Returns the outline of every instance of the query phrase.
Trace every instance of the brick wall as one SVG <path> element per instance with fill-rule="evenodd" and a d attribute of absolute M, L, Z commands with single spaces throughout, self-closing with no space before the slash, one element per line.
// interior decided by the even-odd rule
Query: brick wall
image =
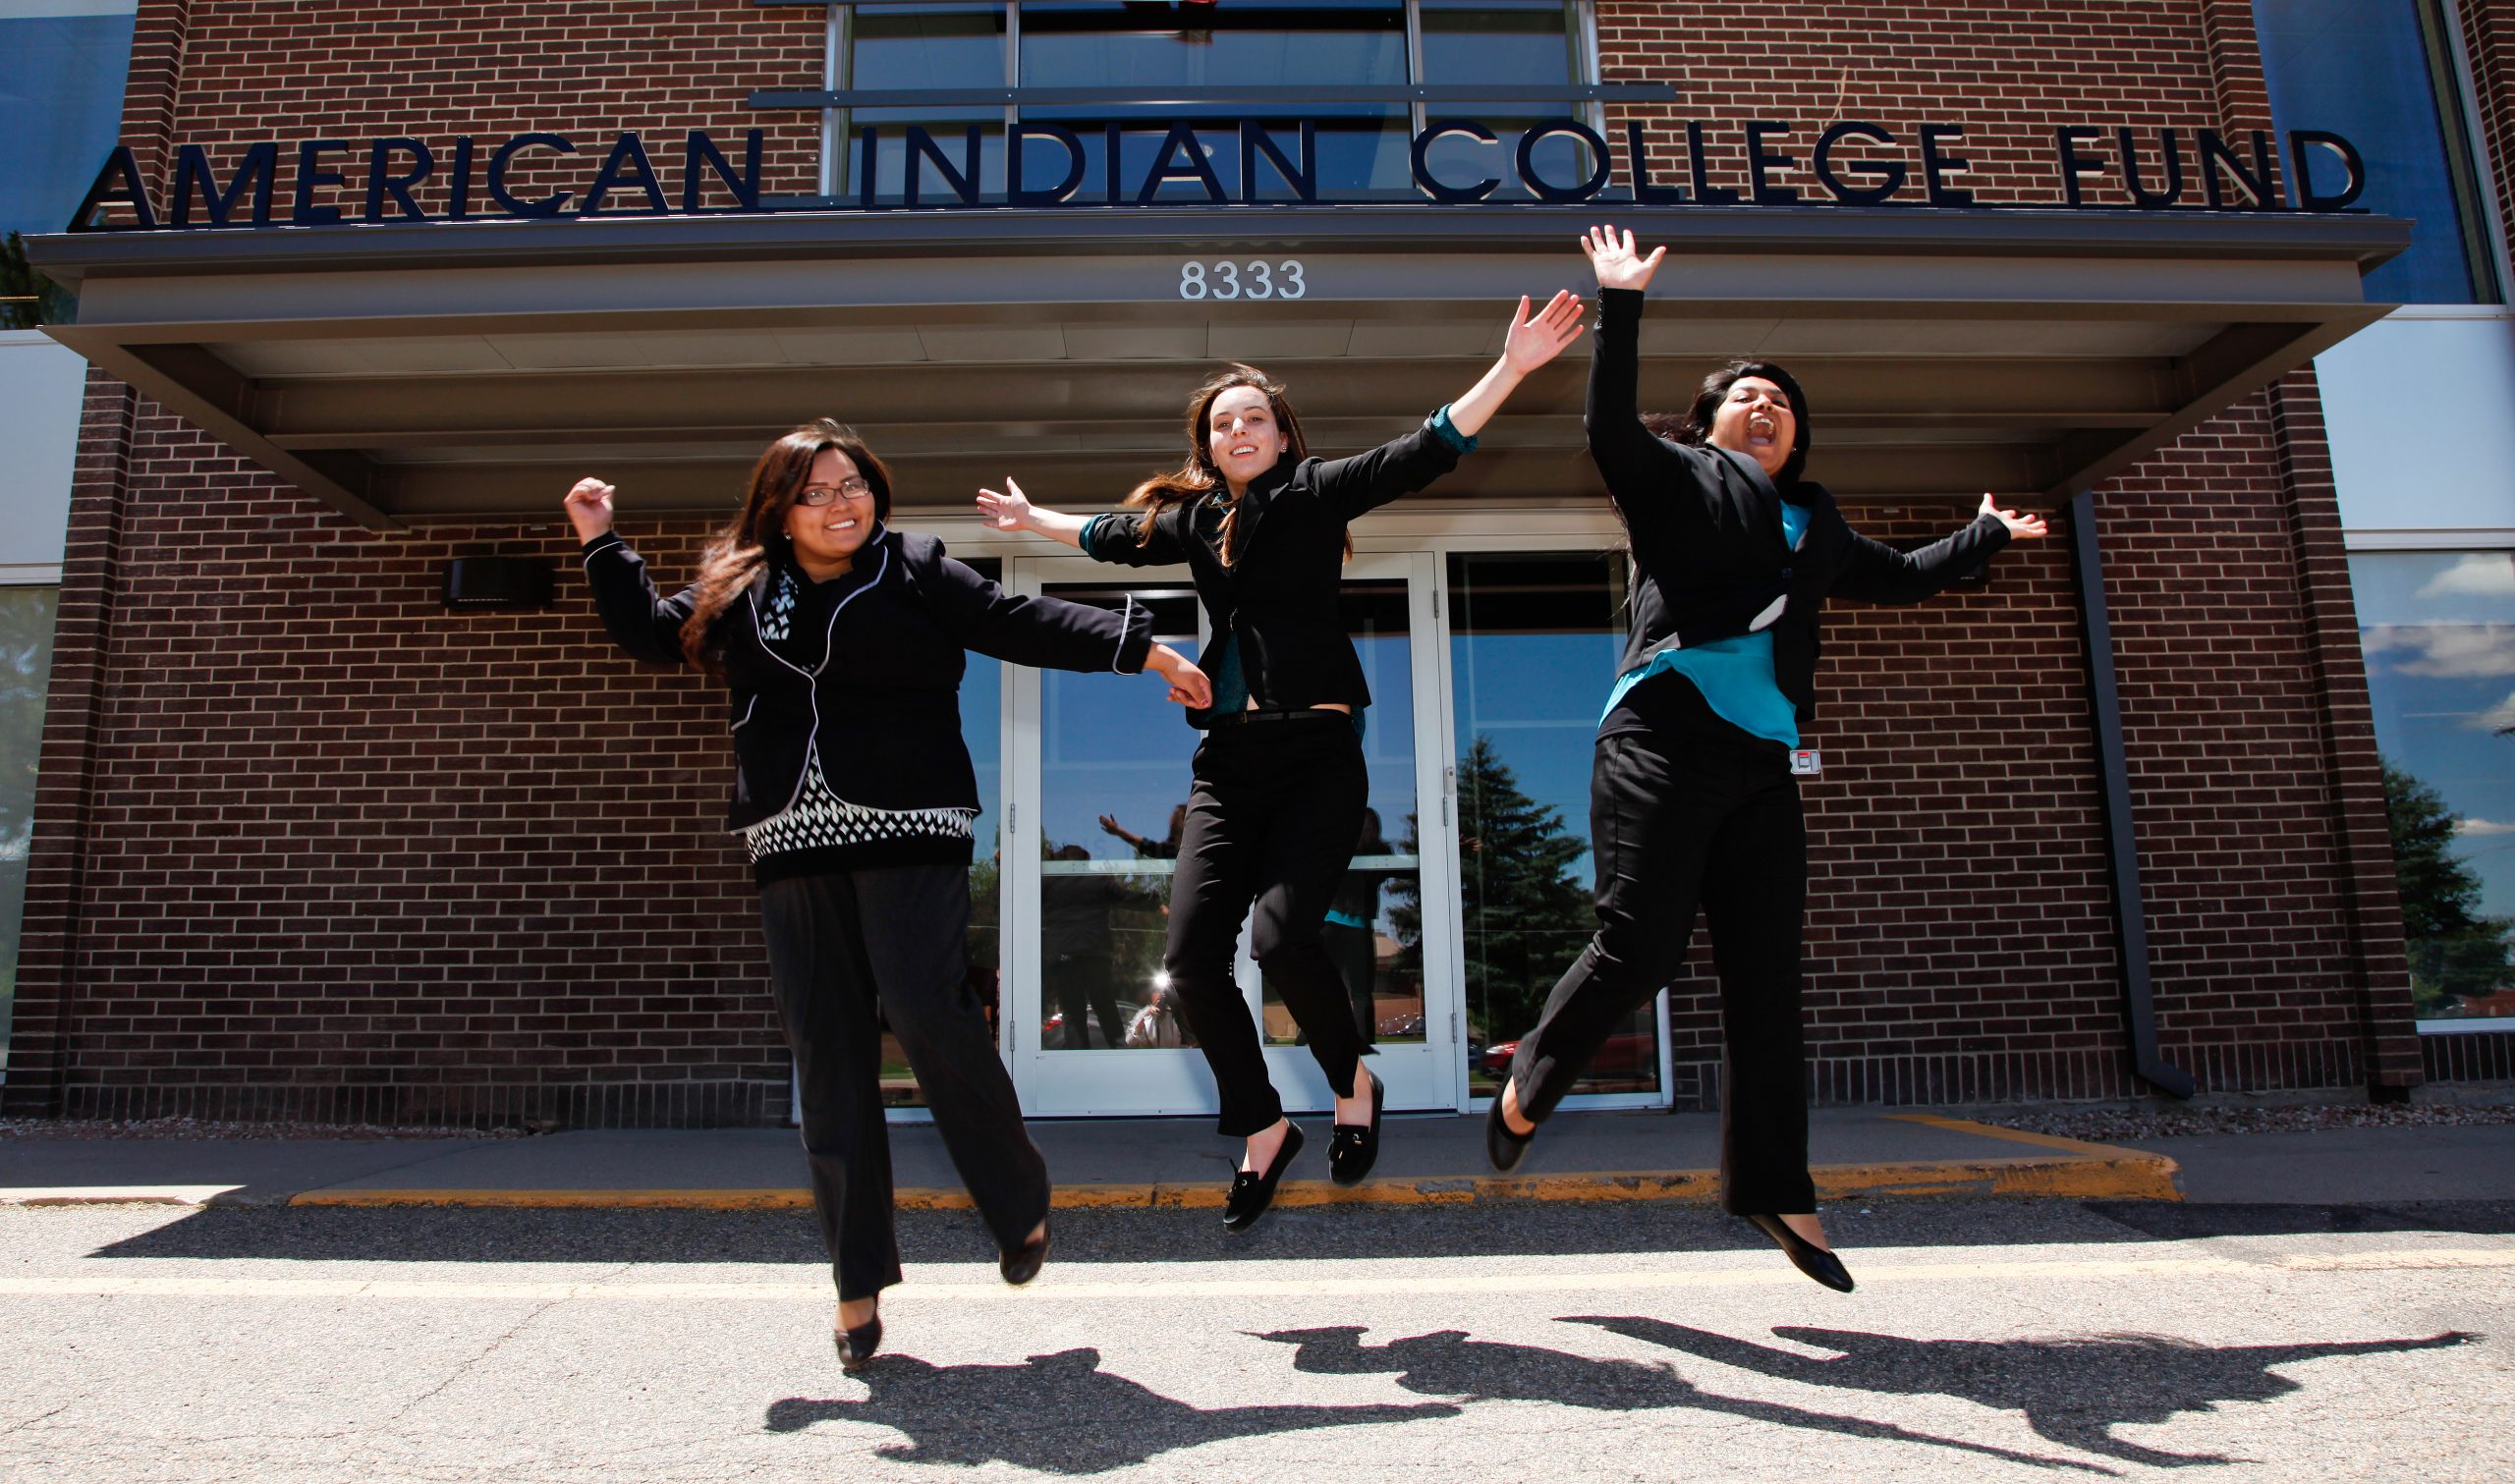
<path fill-rule="evenodd" d="M 784 1058 L 762 994 L 748 874 L 721 829 L 726 750 L 721 698 L 701 676 L 635 667 L 611 650 L 577 580 L 546 613 L 447 615 L 438 604 L 441 565 L 449 555 L 498 552 L 572 561 L 576 543 L 553 522 L 380 536 L 358 528 L 144 403 L 132 432 L 113 621 L 100 651 L 79 655 L 54 684 L 55 727 L 74 729 L 80 688 L 101 688 L 74 883 L 78 926 L 73 1002 L 78 1049 L 65 1080 L 70 1111 L 472 1121 L 550 1117 L 576 1122 L 754 1122 L 783 1110 Z M 666 570 L 687 568 L 702 532 L 697 525 L 643 543 Z M 42 824 L 49 843 L 74 823 L 56 814 Z"/>
<path fill-rule="evenodd" d="M 2159 189 L 2163 175 L 2155 131 L 2177 128 L 2189 192 L 2200 192 L 2192 130 L 2269 128 L 2248 0 L 2167 0 L 2097 7 L 2061 0 L 1964 7 L 1845 0 L 1760 7 L 1749 14 L 1710 0 L 1598 0 L 1597 15 L 1602 81 L 1670 82 L 1680 90 L 1674 104 L 1610 107 L 1611 132 L 1620 140 L 1625 121 L 1643 122 L 1661 185 L 1683 179 L 1686 120 L 1718 121 L 1705 133 L 1711 182 L 1735 191 L 1746 188 L 1745 120 L 1786 121 L 1800 127 L 1774 145 L 1801 158 L 1801 169 L 1774 177 L 1810 197 L 1824 198 L 1804 162 L 1824 126 L 1846 119 L 1879 122 L 1897 136 L 1896 145 L 1846 148 L 1845 158 L 1900 159 L 1915 177 L 1902 199 L 1920 199 L 1918 124 L 1963 125 L 1963 142 L 1949 147 L 1972 167 L 1949 183 L 1972 191 L 1983 204 L 2058 203 L 2064 191 L 2055 166 L 2054 130 L 2063 124 L 2105 126 L 2104 139 L 2082 147 L 2099 158 L 2117 156 L 2111 127 L 2136 130 L 2147 187 Z M 2090 204 L 2128 205 L 2117 171 L 2085 184 Z"/>
<path fill-rule="evenodd" d="M 2458 0 L 2465 47 L 2473 75 L 2479 126 L 2488 154 L 2481 166 L 2488 175 L 2501 215 L 2501 228 L 2515 234 L 2515 0 Z"/>

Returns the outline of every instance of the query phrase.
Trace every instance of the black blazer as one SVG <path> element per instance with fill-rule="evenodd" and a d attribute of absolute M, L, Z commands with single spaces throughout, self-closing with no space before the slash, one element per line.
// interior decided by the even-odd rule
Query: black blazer
<path fill-rule="evenodd" d="M 725 827 L 739 831 L 791 808 L 815 749 L 832 790 L 851 802 L 881 809 L 978 808 L 976 776 L 962 736 L 957 694 L 969 648 L 1016 664 L 1083 671 L 1140 672 L 1150 645 L 1150 613 L 1129 602 L 1123 614 L 1042 597 L 1016 596 L 945 554 L 936 538 L 884 528 L 858 554 L 821 634 L 800 633 L 779 654 L 760 637 L 760 613 L 773 569 L 762 571 L 743 599 L 728 605 L 710 632 L 721 653 L 738 767 Z M 695 606 L 696 587 L 659 598 L 639 555 L 614 532 L 585 543 L 584 561 L 604 627 L 618 646 L 641 661 L 684 664 L 680 631 Z"/>
<path fill-rule="evenodd" d="M 1853 532 L 1825 488 L 1803 478 L 1780 490 L 1751 458 L 1715 449 L 1680 445 L 1653 435 L 1637 415 L 1638 335 L 1645 296 L 1637 290 L 1603 290 L 1585 418 L 1592 452 L 1628 532 L 1635 569 L 1632 621 L 1618 674 L 1627 673 L 1671 644 L 1696 644 L 1767 627 L 1773 634 L 1776 681 L 1804 724 L 1816 714 L 1813 684 L 1823 605 L 1830 596 L 1897 605 L 1922 601 L 1984 565 L 2011 538 L 2005 523 L 1986 514 L 1952 536 L 1908 554 Z M 1798 549 L 1786 546 L 1780 507 L 1784 500 L 1808 509 L 1811 521 Z M 1774 601 L 1786 598 L 1786 607 L 1766 625 L 1755 622 Z"/>
<path fill-rule="evenodd" d="M 1225 568 L 1216 543 L 1203 534 L 1225 503 L 1219 491 L 1152 515 L 1130 511 L 1101 517 L 1086 529 L 1086 551 L 1099 560 L 1130 567 L 1187 563 L 1215 635 L 1233 634 L 1251 697 L 1260 710 L 1300 710 L 1331 702 L 1366 708 L 1371 698 L 1339 607 L 1347 523 L 1370 510 L 1423 487 L 1455 468 L 1462 453 L 1427 423 L 1388 444 L 1346 459 L 1283 461 L 1248 485 L 1237 527 L 1235 562 Z M 1191 726 L 1207 726 L 1210 712 L 1191 711 Z"/>

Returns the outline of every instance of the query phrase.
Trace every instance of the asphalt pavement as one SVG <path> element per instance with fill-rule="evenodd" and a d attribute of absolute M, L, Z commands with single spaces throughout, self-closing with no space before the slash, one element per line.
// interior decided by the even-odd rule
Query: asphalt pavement
<path fill-rule="evenodd" d="M 2207 1478 L 2444 1481 L 2515 1478 L 2515 1435 L 2500 1424 L 2515 1358 L 2515 1201 L 2400 1203 L 2386 1208 L 1904 1197 L 1827 1207 L 1828 1232 L 1861 1283 L 1846 1296 L 1805 1282 L 1742 1223 L 1684 1202 L 1410 1203 L 1283 1210 L 1235 1239 L 1204 1211 L 1125 1206 L 1061 1212 L 1049 1270 L 1029 1290 L 1005 1288 L 968 1212 L 905 1212 L 906 1283 L 885 1294 L 886 1347 L 866 1372 L 841 1374 L 827 1345 L 831 1293 L 810 1217 L 799 1211 L 545 1208 L 73 1205 L 0 1208 L 0 1314 L 11 1340 L 10 1386 L 0 1390 L 0 1478 L 15 1484 L 106 1481 L 470 1481 L 1453 1480 Z"/>
<path fill-rule="evenodd" d="M 865 1373 L 842 1375 L 827 1343 L 832 1293 L 789 1131 L 590 1132 L 511 1140 L 0 1140 L 0 1321 L 11 1340 L 10 1385 L 0 1389 L 0 1484 L 107 1481 L 1184 1480 L 1683 1480 L 1792 1475 L 1885 1480 L 2131 1477 L 2515 1480 L 2515 1433 L 2501 1425 L 2515 1355 L 2515 1126 L 2364 1128 L 2095 1144 L 1988 1129 L 1961 1117 L 1820 1114 L 1815 1140 L 1827 1233 L 1860 1283 L 1847 1296 L 1804 1281 L 1754 1230 L 1706 1205 L 1715 1125 L 1702 1116 L 1590 1115 L 1558 1119 L 1510 1181 L 1483 1172 L 1473 1119 L 1393 1123 L 1383 1174 L 1362 1189 L 1291 1200 L 1244 1237 L 1223 1234 L 1211 1206 L 1231 1153 L 1203 1125 L 1042 1124 L 1035 1130 L 1067 1191 L 1048 1270 L 1031 1289 L 1007 1289 L 928 1129 L 897 1129 L 904 1185 L 926 1194 L 899 1217 L 907 1282 L 884 1294 L 885 1350 Z"/>

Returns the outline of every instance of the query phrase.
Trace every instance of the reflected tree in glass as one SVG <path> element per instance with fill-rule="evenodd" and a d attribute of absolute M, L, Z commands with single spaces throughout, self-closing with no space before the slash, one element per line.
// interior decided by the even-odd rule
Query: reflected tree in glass
<path fill-rule="evenodd" d="M 2437 791 L 2387 759 L 2383 765 L 2388 820 L 2404 920 L 2415 1012 L 2423 1019 L 2466 1015 L 2466 1005 L 2515 989 L 2515 948 L 2507 938 L 2515 919 L 2482 915 L 2483 881 L 2478 873 L 2452 851 L 2461 820 Z"/>

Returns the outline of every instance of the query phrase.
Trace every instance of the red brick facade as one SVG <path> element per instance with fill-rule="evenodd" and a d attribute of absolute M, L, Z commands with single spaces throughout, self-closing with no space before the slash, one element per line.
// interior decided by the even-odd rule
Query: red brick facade
<path fill-rule="evenodd" d="M 638 672 L 607 650 L 580 586 L 544 613 L 446 620 L 434 584 L 454 552 L 573 553 L 557 522 L 367 533 L 108 380 L 91 385 L 71 522 L 7 1097 L 12 1111 L 632 1124 L 756 1123 L 783 1118 L 786 1063 L 768 1015 L 746 877 L 719 828 L 725 757 L 720 707 L 699 679 Z M 2303 374 L 2230 411 L 2098 491 L 2163 1054 L 2210 1089 L 2405 1085 L 2420 1079 L 2364 676 L 2314 383 Z M 1989 586 L 1915 610 L 1837 609 L 1830 621 L 1813 811 L 1812 1026 L 1815 1095 L 1833 1101 L 2114 1096 L 2138 1091 L 2130 1072 L 2081 630 L 2066 547 L 2060 539 L 2003 556 Z M 820 13 L 721 2 L 428 7 L 154 0 L 143 5 L 124 133 L 162 193 L 171 139 L 208 144 L 223 168 L 252 138 L 641 130 L 661 140 L 697 126 L 738 142 L 751 87 L 818 83 Z M 2055 201 L 2050 131 L 2060 121 L 2252 130 L 2268 122 L 2244 0 L 2104 6 L 1797 4 L 1760 10 L 1749 40 L 1724 5 L 1600 0 L 1605 78 L 1677 82 L 1680 103 L 1634 116 L 1717 120 L 1715 179 L 1741 186 L 1744 120 L 1824 122 L 1872 117 L 1900 132 L 1923 120 L 1965 125 L 1966 185 L 1987 201 Z M 1703 978 L 1680 986 L 1675 1025 L 1679 1100 L 1706 1097 L 1717 1075 L 1716 1026 Z M 1883 539 L 1925 538 L 1965 518 L 1971 503 L 1865 507 L 1855 521 Z M 772 128 L 770 192 L 808 191 L 810 142 L 797 123 Z M 686 570 L 700 524 L 633 532 L 662 573 Z M 2493 79 L 2508 7 L 2471 4 L 2474 54 Z"/>

